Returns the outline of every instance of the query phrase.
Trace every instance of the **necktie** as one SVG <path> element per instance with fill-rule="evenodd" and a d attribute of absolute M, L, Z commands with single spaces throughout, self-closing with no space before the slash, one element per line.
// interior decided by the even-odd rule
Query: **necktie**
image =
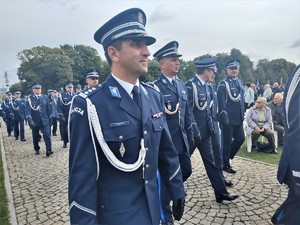
<path fill-rule="evenodd" d="M 173 86 L 176 87 L 176 82 L 174 78 L 172 81 Z"/>
<path fill-rule="evenodd" d="M 133 98 L 134 101 L 141 110 L 141 106 L 139 92 L 139 87 L 135 85 L 134 86 L 132 90 Z"/>

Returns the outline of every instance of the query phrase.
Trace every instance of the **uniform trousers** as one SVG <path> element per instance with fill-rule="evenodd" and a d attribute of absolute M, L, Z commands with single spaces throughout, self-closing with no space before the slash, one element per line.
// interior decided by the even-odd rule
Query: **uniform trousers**
<path fill-rule="evenodd" d="M 13 130 L 14 125 L 13 124 L 13 119 L 9 118 L 6 118 L 6 122 L 7 132 L 10 137 L 11 133 Z"/>
<path fill-rule="evenodd" d="M 63 143 L 66 144 L 69 142 L 68 135 L 68 119 L 66 116 L 66 120 L 62 122 L 62 133 Z"/>
<path fill-rule="evenodd" d="M 230 164 L 229 160 L 234 158 L 234 157 L 240 148 L 243 143 L 245 139 L 244 131 L 243 129 L 243 125 L 223 125 L 221 126 L 222 134 L 222 139 L 223 165 L 224 167 L 228 167 L 231 165 Z"/>
<path fill-rule="evenodd" d="M 36 151 L 40 150 L 39 141 L 40 139 L 39 134 L 40 136 L 39 132 L 41 129 L 43 136 L 43 138 L 45 142 L 46 148 L 47 151 L 52 150 L 51 140 L 50 135 L 50 126 L 48 125 L 44 125 L 46 126 L 38 126 L 32 127 L 32 133 L 34 149 Z"/>
<path fill-rule="evenodd" d="M 222 172 L 216 165 L 212 149 L 211 137 L 207 137 L 203 139 L 201 139 L 201 142 L 199 146 L 197 146 L 200 152 L 201 157 L 208 177 L 214 190 L 215 195 L 217 195 L 228 194 L 225 184 Z"/>
<path fill-rule="evenodd" d="M 25 139 L 24 130 L 24 120 L 14 120 L 14 137 L 18 138 L 20 135 L 20 139 L 22 140 Z"/>

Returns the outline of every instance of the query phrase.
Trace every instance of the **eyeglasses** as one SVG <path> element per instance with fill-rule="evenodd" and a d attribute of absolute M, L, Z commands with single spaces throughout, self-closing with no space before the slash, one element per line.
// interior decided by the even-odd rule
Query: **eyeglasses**
<path fill-rule="evenodd" d="M 89 79 L 94 80 L 98 80 L 100 78 L 94 77 L 89 77 Z"/>
<path fill-rule="evenodd" d="M 256 101 L 256 103 L 261 103 L 261 101 Z"/>
<path fill-rule="evenodd" d="M 238 70 L 238 67 L 231 67 L 228 69 L 233 70 Z"/>

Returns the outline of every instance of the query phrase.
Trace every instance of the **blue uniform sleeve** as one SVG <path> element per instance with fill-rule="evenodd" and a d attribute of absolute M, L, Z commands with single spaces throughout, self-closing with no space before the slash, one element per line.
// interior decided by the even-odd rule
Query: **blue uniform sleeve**
<path fill-rule="evenodd" d="M 25 116 L 26 120 L 30 123 L 32 122 L 31 109 L 30 104 L 29 106 L 29 102 L 27 99 L 26 103 L 25 112 Z M 30 97 L 29 95 L 28 98 Z"/>
<path fill-rule="evenodd" d="M 159 149 L 158 165 L 161 176 L 163 179 L 172 200 L 183 198 L 185 195 L 184 189 L 178 155 L 176 150 L 173 144 L 167 124 L 165 116 L 164 118 Z M 161 94 L 161 110 L 164 111 L 163 98 Z"/>
<path fill-rule="evenodd" d="M 218 112 L 219 122 L 224 125 L 227 125 L 229 122 L 229 120 L 226 107 L 227 99 L 226 101 L 227 96 L 226 85 L 225 87 L 225 82 L 223 79 L 219 84 L 217 89 L 218 105 Z"/>
<path fill-rule="evenodd" d="M 80 96 L 76 96 L 73 100 L 70 110 L 71 110 L 69 125 L 70 148 L 69 161 L 69 190 L 68 195 L 69 199 L 70 219 L 71 224 L 83 225 L 90 224 L 97 224 L 96 214 L 97 210 L 97 182 L 99 171 L 97 153 L 94 147 L 90 128 L 86 104 L 86 100 Z"/>
<path fill-rule="evenodd" d="M 188 97 L 188 108 L 190 111 L 191 121 L 193 126 L 192 130 L 193 128 L 194 137 L 200 137 L 201 139 L 201 135 L 196 122 L 194 118 L 193 110 L 194 108 L 194 94 L 193 90 L 192 81 L 191 82 L 190 80 L 186 82 L 186 86 Z"/>

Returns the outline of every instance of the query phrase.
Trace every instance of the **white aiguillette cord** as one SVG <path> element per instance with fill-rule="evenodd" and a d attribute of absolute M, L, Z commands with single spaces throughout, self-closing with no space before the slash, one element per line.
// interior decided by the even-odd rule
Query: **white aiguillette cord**
<path fill-rule="evenodd" d="M 91 100 L 87 98 L 86 100 L 87 102 L 87 107 L 88 117 L 90 118 L 90 122 L 94 130 L 95 134 L 103 152 L 110 163 L 116 168 L 122 171 L 127 172 L 132 172 L 138 169 L 142 164 L 144 165 L 146 153 L 146 150 L 144 144 L 144 139 L 142 138 L 140 143 L 141 147 L 139 154 L 139 156 L 136 162 L 132 164 L 127 164 L 122 162 L 116 158 L 112 151 L 111 151 L 104 138 L 99 119 L 95 106 L 92 104 Z"/>

